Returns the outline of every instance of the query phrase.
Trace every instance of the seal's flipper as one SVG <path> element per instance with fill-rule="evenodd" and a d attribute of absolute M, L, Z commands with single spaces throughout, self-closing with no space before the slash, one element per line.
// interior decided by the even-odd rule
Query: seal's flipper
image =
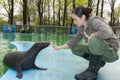
<path fill-rule="evenodd" d="M 47 68 L 43 68 L 37 67 L 34 63 L 33 68 L 35 69 L 46 70 L 47 70 Z"/>
<path fill-rule="evenodd" d="M 15 68 L 17 72 L 17 73 L 16 77 L 20 79 L 23 77 L 22 69 L 21 66 L 17 65 L 16 64 L 16 68 Z"/>
<path fill-rule="evenodd" d="M 20 79 L 24 76 L 23 75 L 22 73 L 17 73 L 16 77 Z"/>

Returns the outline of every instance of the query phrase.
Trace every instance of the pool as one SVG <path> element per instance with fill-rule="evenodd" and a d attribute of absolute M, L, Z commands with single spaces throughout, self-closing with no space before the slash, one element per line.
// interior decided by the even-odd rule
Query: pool
<path fill-rule="evenodd" d="M 17 34 L 13 33 L 4 33 L 0 34 L 1 41 L 2 39 L 4 42 L 4 40 L 9 42 L 12 41 L 32 41 L 36 42 L 43 41 L 52 42 L 59 45 L 64 43 L 68 40 L 70 39 L 70 35 L 68 35 L 62 34 L 64 35 L 60 34 L 38 34 L 32 33 L 34 34 L 29 34 L 15 33 Z"/>
<path fill-rule="evenodd" d="M 60 35 L 54 34 L 38 34 L 32 33 L 34 34 L 28 34 L 14 33 L 0 33 L 0 50 L 1 48 L 0 55 L 0 76 L 2 76 L 6 70 L 6 69 L 3 65 L 2 60 L 5 54 L 7 54 L 9 52 L 17 50 L 12 46 L 9 44 L 11 41 L 27 41 L 40 42 L 38 41 L 53 42 L 55 44 L 59 45 L 63 44 L 70 39 L 70 36 L 68 35 L 62 35 L 58 34 Z"/>

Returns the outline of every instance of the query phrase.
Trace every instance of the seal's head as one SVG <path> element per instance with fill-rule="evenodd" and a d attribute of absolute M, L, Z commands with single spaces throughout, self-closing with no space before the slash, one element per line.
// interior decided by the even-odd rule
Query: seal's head
<path fill-rule="evenodd" d="M 36 48 L 44 49 L 45 48 L 49 46 L 51 44 L 48 42 L 38 42 L 34 44 Z"/>
<path fill-rule="evenodd" d="M 51 44 L 48 42 L 41 42 L 37 43 L 40 44 L 38 46 L 42 48 L 45 48 L 49 46 Z"/>

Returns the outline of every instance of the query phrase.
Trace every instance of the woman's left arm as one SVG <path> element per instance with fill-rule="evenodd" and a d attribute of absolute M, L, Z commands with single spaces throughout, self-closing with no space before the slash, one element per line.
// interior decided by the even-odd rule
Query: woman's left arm
<path fill-rule="evenodd" d="M 91 38 L 93 36 L 97 36 L 103 39 L 108 39 L 114 36 L 114 33 L 109 25 L 100 19 L 99 19 L 96 18 L 92 20 L 92 27 L 97 31 L 95 33 L 91 34 Z"/>

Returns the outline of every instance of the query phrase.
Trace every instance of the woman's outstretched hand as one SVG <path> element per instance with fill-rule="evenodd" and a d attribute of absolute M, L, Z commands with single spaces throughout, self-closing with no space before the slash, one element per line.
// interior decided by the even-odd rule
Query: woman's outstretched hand
<path fill-rule="evenodd" d="M 56 44 L 51 43 L 52 47 L 56 50 L 60 50 L 68 47 L 68 45 L 66 44 L 60 46 L 54 45 Z"/>
<path fill-rule="evenodd" d="M 59 46 L 55 45 L 52 47 L 56 50 L 60 50 L 62 48 Z"/>
<path fill-rule="evenodd" d="M 60 50 L 60 47 L 56 45 L 51 42 L 51 46 L 56 50 Z"/>

